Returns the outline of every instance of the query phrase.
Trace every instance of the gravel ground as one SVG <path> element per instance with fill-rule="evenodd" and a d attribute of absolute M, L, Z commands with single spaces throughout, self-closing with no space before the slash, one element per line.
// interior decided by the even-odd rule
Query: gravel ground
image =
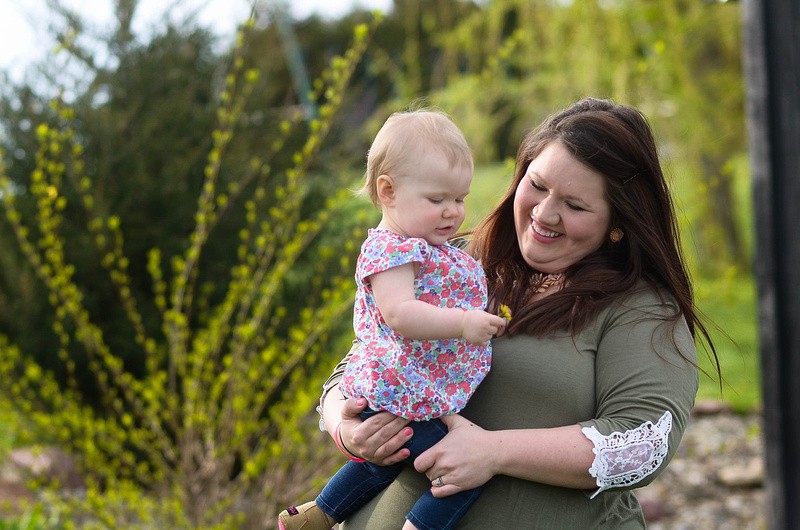
<path fill-rule="evenodd" d="M 648 530 L 686 530 L 705 529 L 734 530 L 767 529 L 765 511 L 763 445 L 760 414 L 742 416 L 732 413 L 723 406 L 712 403 L 703 403 L 696 407 L 677 454 L 667 469 L 650 485 L 637 491 L 637 496 L 642 504 L 648 523 Z"/>

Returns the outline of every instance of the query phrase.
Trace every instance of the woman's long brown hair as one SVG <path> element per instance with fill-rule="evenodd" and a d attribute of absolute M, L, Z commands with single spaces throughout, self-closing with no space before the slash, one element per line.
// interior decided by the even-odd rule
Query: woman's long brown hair
<path fill-rule="evenodd" d="M 684 316 L 693 337 L 702 336 L 709 347 L 719 376 L 719 363 L 713 343 L 695 308 L 691 282 L 680 244 L 675 210 L 659 160 L 656 145 L 647 119 L 638 110 L 606 100 L 588 98 L 547 119 L 523 139 L 518 151 L 513 179 L 501 201 L 473 232 L 469 248 L 479 259 L 486 272 L 489 289 L 495 304 L 506 304 L 514 315 L 508 329 L 508 334 L 523 333 L 541 336 L 561 331 L 578 332 L 592 322 L 604 308 L 627 297 L 643 280 L 658 291 L 665 290 L 673 296 L 680 310 L 673 322 Z M 566 284 L 561 290 L 534 302 L 530 301 L 534 273 L 521 254 L 516 236 L 513 207 L 516 190 L 530 163 L 551 143 L 558 141 L 579 161 L 606 178 L 606 197 L 612 209 L 611 228 L 620 227 L 625 235 L 619 243 L 613 243 L 608 238 L 601 248 L 570 267 L 565 273 Z"/>

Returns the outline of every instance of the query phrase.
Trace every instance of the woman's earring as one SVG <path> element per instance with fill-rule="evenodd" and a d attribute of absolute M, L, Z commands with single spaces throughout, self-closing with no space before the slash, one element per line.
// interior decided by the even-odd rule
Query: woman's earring
<path fill-rule="evenodd" d="M 622 239 L 624 235 L 624 233 L 619 227 L 615 228 L 611 231 L 609 236 L 610 240 L 614 243 L 619 243 Z"/>

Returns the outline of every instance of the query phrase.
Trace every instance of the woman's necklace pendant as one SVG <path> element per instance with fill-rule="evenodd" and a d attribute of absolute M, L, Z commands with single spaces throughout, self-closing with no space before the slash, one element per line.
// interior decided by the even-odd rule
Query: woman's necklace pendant
<path fill-rule="evenodd" d="M 542 293 L 548 289 L 552 286 L 560 283 L 561 275 L 557 274 L 550 274 L 538 273 L 534 275 L 533 280 L 534 288 L 536 293 Z"/>

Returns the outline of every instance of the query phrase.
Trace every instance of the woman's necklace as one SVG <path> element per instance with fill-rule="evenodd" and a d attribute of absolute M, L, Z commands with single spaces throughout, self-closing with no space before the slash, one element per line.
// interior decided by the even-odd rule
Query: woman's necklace
<path fill-rule="evenodd" d="M 559 274 L 553 274 L 537 273 L 532 276 L 533 287 L 536 293 L 542 293 L 551 287 L 562 282 L 562 276 Z"/>

